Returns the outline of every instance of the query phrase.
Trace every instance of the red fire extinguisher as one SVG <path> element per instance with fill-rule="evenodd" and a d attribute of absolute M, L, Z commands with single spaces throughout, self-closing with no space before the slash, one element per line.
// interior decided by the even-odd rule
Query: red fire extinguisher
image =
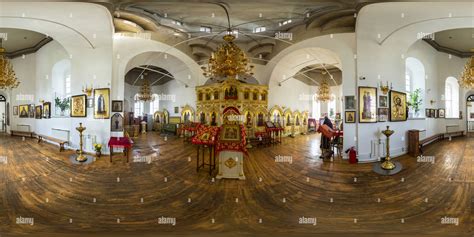
<path fill-rule="evenodd" d="M 349 159 L 349 163 L 354 164 L 354 163 L 358 163 L 357 155 L 356 152 L 355 147 L 351 147 L 344 152 L 347 153 L 348 153 Z"/>

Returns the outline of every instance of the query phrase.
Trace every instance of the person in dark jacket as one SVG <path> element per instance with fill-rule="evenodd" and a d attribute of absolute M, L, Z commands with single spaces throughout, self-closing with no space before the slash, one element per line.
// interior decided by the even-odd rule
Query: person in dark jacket
<path fill-rule="evenodd" d="M 321 143 L 320 147 L 322 151 L 322 153 L 320 157 L 322 159 L 330 157 L 332 155 L 331 146 L 331 139 L 323 135 L 325 134 L 321 134 Z M 330 119 L 326 116 L 325 115 L 323 125 L 327 125 L 329 128 L 333 129 L 333 125 Z"/>

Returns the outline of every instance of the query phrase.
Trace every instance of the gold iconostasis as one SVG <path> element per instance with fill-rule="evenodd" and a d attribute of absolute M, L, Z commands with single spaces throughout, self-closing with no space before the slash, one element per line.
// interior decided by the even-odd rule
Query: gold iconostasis
<path fill-rule="evenodd" d="M 182 106 L 179 111 L 180 117 L 170 117 L 168 110 L 154 112 L 154 130 L 160 130 L 163 124 L 172 124 L 196 122 L 213 126 L 220 126 L 230 120 L 244 124 L 249 129 L 254 132 L 265 130 L 266 122 L 270 121 L 278 124 L 285 129 L 283 134 L 292 134 L 294 135 L 307 132 L 307 128 L 309 112 L 305 111 L 291 110 L 290 108 L 275 106 L 268 108 L 268 86 L 243 83 L 234 79 L 229 79 L 219 83 L 215 83 L 196 87 L 197 104 L 195 109 L 189 105 Z M 226 116 L 226 112 L 230 109 L 234 111 L 238 110 L 238 116 Z M 177 112 L 175 107 L 175 113 Z"/>

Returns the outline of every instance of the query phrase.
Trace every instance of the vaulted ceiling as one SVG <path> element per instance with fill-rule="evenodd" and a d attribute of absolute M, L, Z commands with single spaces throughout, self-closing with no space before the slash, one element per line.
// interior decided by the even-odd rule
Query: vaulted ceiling
<path fill-rule="evenodd" d="M 32 31 L 20 29 L 6 28 L 0 28 L 0 37 L 2 41 L 3 48 L 5 48 L 6 54 L 7 57 L 12 58 L 17 57 L 22 55 L 36 52 L 40 48 L 52 40 L 52 38 L 40 33 Z"/>
<path fill-rule="evenodd" d="M 173 75 L 166 70 L 162 68 L 154 66 L 148 65 L 141 65 L 143 66 L 136 67 L 132 69 L 126 74 L 125 78 L 125 82 L 130 85 L 139 86 L 143 85 L 144 81 L 147 80 L 151 86 L 155 86 L 162 85 L 174 79 Z"/>

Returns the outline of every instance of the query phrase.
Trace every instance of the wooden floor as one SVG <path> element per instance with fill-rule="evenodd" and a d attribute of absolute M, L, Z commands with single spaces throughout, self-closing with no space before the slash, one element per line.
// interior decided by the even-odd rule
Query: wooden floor
<path fill-rule="evenodd" d="M 89 165 L 74 165 L 68 160 L 73 151 L 58 153 L 57 147 L 47 144 L 38 144 L 36 140 L 0 135 L 0 158 L 7 157 L 7 164 L 0 163 L 0 236 L 22 235 L 35 236 L 161 236 L 182 235 L 205 236 L 368 236 L 472 236 L 474 216 L 472 206 L 474 192 L 471 187 L 473 180 L 474 137 L 467 137 L 444 141 L 428 147 L 425 154 L 435 156 L 435 163 L 417 163 L 415 158 L 403 157 L 396 159 L 403 164 L 404 170 L 396 175 L 388 177 L 378 175 L 371 171 L 372 164 L 351 165 L 341 160 L 323 162 L 319 158 L 319 135 L 310 135 L 284 139 L 283 144 L 271 147 L 250 149 L 250 158 L 245 159 L 245 181 L 231 180 L 212 180 L 204 169 L 197 173 L 195 167 L 195 147 L 177 138 L 170 137 L 166 140 L 156 134 L 149 134 L 136 140 L 133 156 L 152 157 L 151 163 L 130 162 L 117 158 L 111 164 L 106 156 Z M 34 218 L 34 225 L 20 225 L 15 222 L 19 217 Z M 274 156 L 292 156 L 292 164 L 274 162 Z M 299 218 L 304 217 L 317 218 L 317 225 L 299 224 Z M 176 225 L 158 224 L 158 217 L 176 218 Z M 443 217 L 458 218 L 459 225 L 441 223 Z"/>

